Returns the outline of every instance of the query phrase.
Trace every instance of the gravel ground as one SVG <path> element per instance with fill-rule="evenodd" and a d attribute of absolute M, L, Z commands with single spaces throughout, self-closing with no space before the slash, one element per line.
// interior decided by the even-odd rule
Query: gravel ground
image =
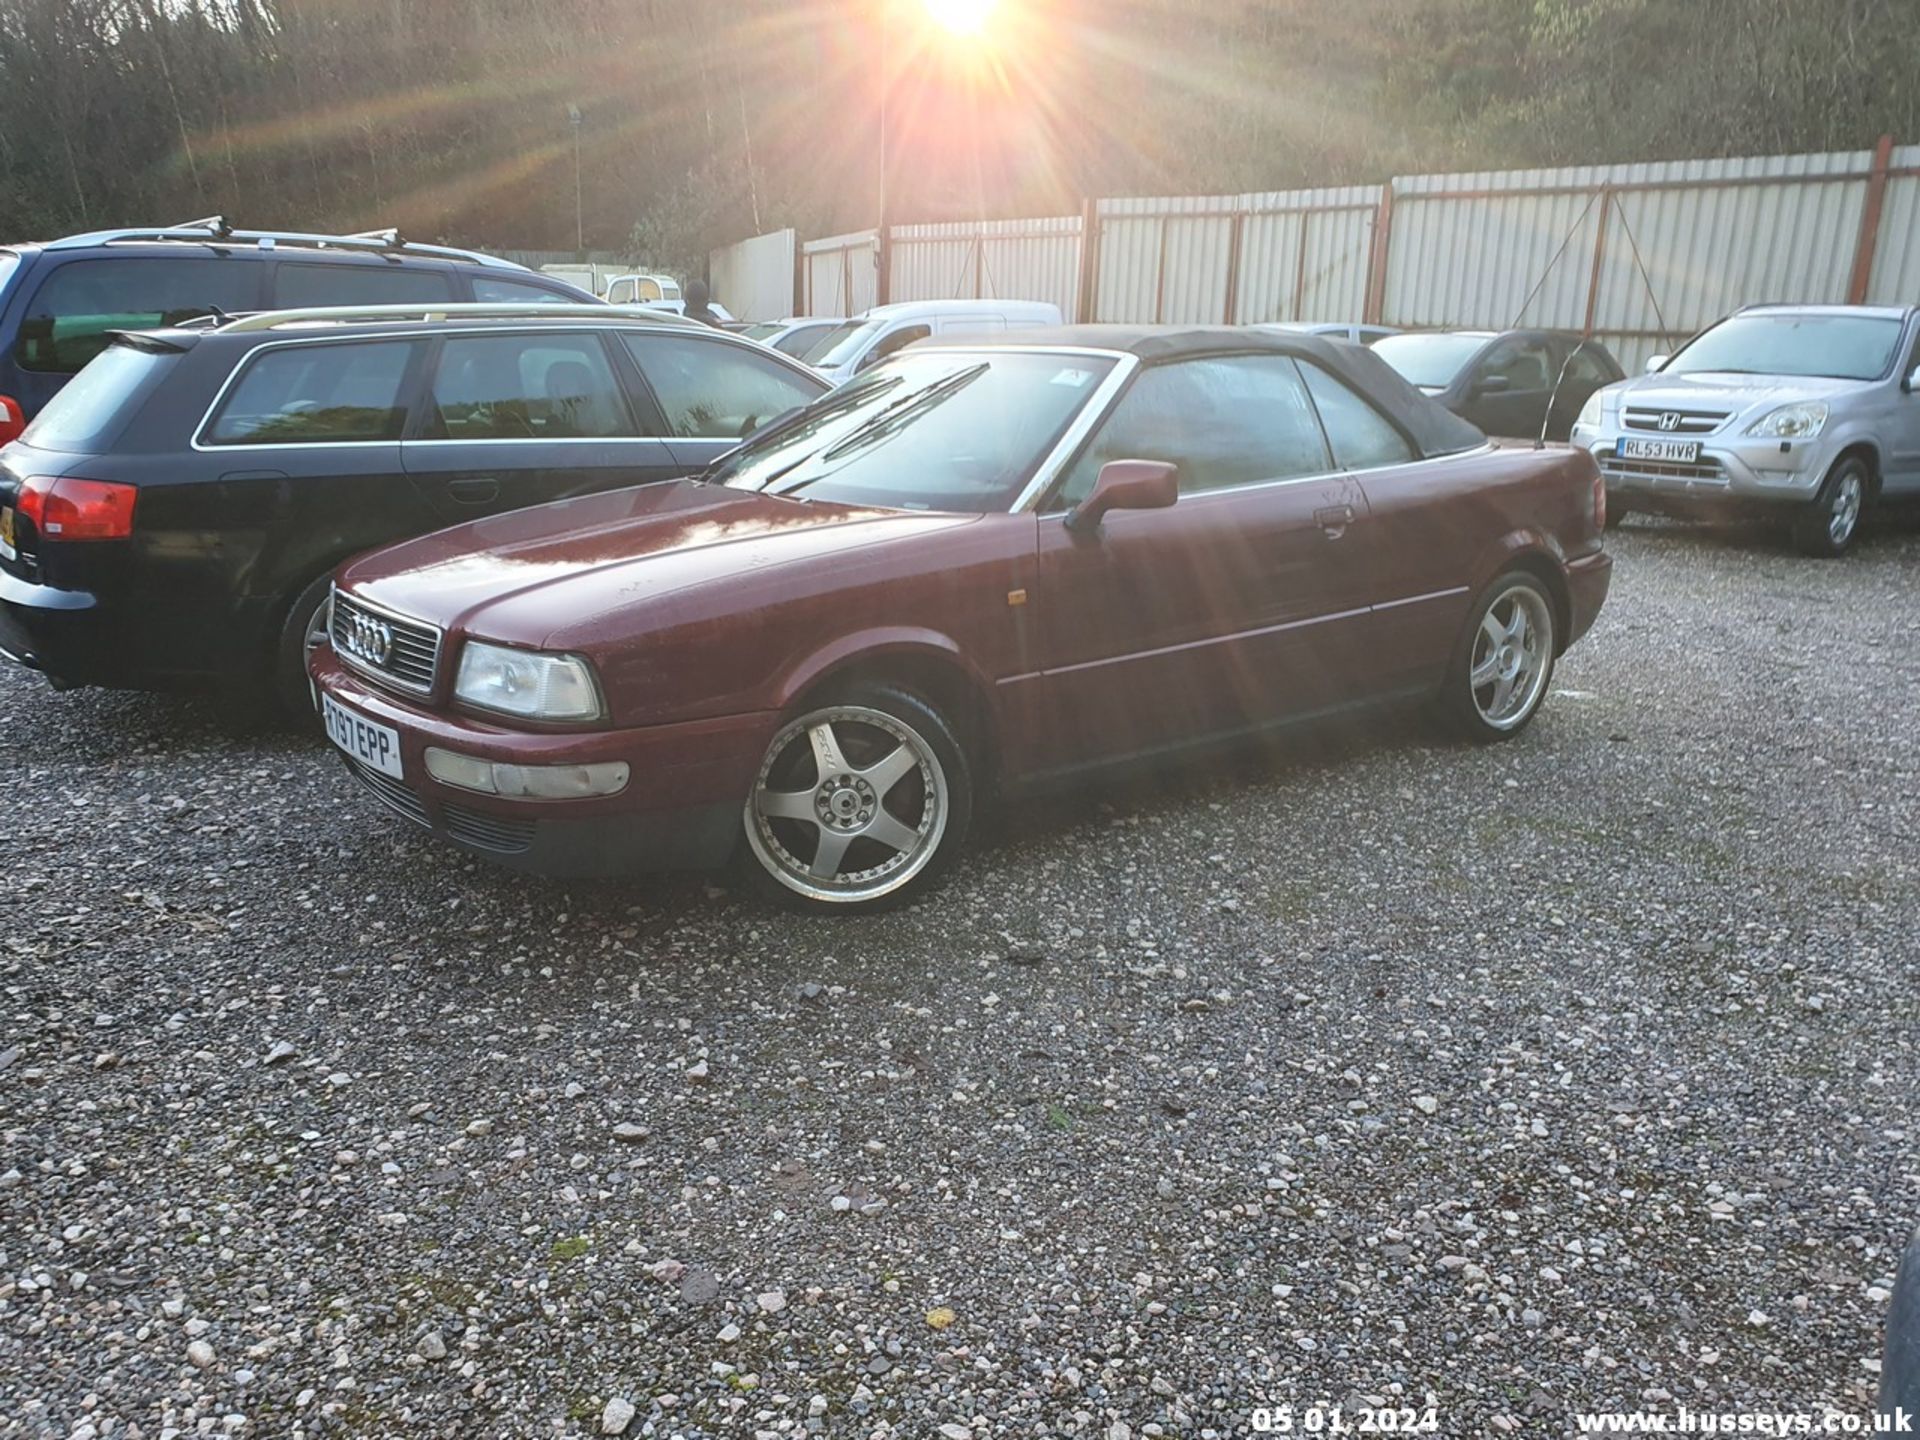
<path fill-rule="evenodd" d="M 1373 1399 L 1436 1406 L 1442 1434 L 1568 1435 L 1576 1408 L 1865 1410 L 1893 1263 L 1920 1206 L 1912 1133 L 1920 857 L 1920 527 L 1903 525 L 1838 565 L 1801 560 L 1761 536 L 1636 523 L 1618 535 L 1615 597 L 1525 739 L 1490 751 L 1440 744 L 1415 722 L 1303 738 L 1282 755 L 1019 810 L 919 909 L 856 922 L 780 917 L 702 881 L 560 887 L 477 867 L 386 819 L 310 739 L 223 734 L 204 704 L 0 683 L 0 740 L 10 817 L 0 934 L 0 1435 L 574 1435 L 627 1435 L 1200 1436 L 1246 1434 L 1254 1407 Z"/>

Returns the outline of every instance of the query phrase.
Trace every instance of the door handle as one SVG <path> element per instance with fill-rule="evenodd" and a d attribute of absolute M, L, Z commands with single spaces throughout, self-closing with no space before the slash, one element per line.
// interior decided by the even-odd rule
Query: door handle
<path fill-rule="evenodd" d="M 1340 539 L 1354 519 L 1354 510 L 1349 504 L 1318 508 L 1315 512 L 1315 518 L 1320 527 L 1330 539 Z"/>
<path fill-rule="evenodd" d="M 500 488 L 497 480 L 491 477 L 470 477 L 448 481 L 446 488 L 448 495 L 456 501 L 469 504 L 481 504 L 490 502 L 498 498 Z"/>

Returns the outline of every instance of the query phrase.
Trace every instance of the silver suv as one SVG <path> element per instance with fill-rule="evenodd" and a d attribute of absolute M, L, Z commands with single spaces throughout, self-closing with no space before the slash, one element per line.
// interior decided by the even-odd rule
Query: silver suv
<path fill-rule="evenodd" d="M 1920 494 L 1920 307 L 1767 305 L 1744 308 L 1698 334 L 1675 354 L 1650 360 L 1647 374 L 1594 393 L 1572 427 L 1572 442 L 1593 452 L 1606 480 L 1610 524 L 1635 509 L 1697 519 L 1760 514 L 1789 522 L 1798 547 L 1808 554 L 1837 557 L 1852 543 L 1865 510 L 1879 498 Z"/>

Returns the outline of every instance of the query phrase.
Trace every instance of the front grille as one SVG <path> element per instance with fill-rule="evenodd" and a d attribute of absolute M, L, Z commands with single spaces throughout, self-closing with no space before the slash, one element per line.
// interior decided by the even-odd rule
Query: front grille
<path fill-rule="evenodd" d="M 462 806 L 442 803 L 441 810 L 445 831 L 450 838 L 473 847 L 503 854 L 523 853 L 531 848 L 536 824 L 532 821 L 498 816 L 468 809 Z"/>
<path fill-rule="evenodd" d="M 1635 482 L 1651 486 L 1670 485 L 1694 486 L 1699 485 L 1725 487 L 1729 482 L 1722 466 L 1716 460 L 1704 459 L 1694 463 L 1663 462 L 1603 456 L 1598 459 L 1603 476 L 1608 481 Z"/>
<path fill-rule="evenodd" d="M 1624 428 L 1651 433 L 1678 435 L 1704 435 L 1717 431 L 1729 417 L 1730 412 L 1626 407 L 1622 412 L 1622 423 Z M 1670 427 L 1663 423 L 1663 416 L 1675 416 L 1675 423 Z"/>
<path fill-rule="evenodd" d="M 443 830 L 447 837 L 468 846 L 498 854 L 519 854 L 531 849 L 537 825 L 531 820 L 499 816 L 444 802 L 439 806 Z M 349 757 L 342 757 L 350 772 L 378 801 L 402 817 L 425 828 L 435 829 L 421 798 L 402 783 Z"/>
<path fill-rule="evenodd" d="M 361 784 L 386 806 L 405 818 L 425 827 L 431 828 L 423 802 L 416 794 L 400 782 L 347 756 L 345 763 Z"/>
<path fill-rule="evenodd" d="M 429 693 L 434 686 L 442 636 L 434 626 L 375 608 L 335 590 L 330 634 L 336 651 L 348 665 L 415 693 Z"/>

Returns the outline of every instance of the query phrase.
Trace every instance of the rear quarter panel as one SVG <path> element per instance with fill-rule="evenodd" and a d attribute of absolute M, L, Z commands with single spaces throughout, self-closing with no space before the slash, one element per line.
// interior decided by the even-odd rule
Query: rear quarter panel
<path fill-rule="evenodd" d="M 1598 469 L 1590 455 L 1570 447 L 1506 444 L 1363 476 L 1374 528 L 1379 637 L 1389 672 L 1407 685 L 1438 684 L 1475 595 L 1504 570 L 1524 560 L 1561 579 L 1561 598 L 1567 563 L 1601 549 L 1601 532 L 1593 508 Z"/>

